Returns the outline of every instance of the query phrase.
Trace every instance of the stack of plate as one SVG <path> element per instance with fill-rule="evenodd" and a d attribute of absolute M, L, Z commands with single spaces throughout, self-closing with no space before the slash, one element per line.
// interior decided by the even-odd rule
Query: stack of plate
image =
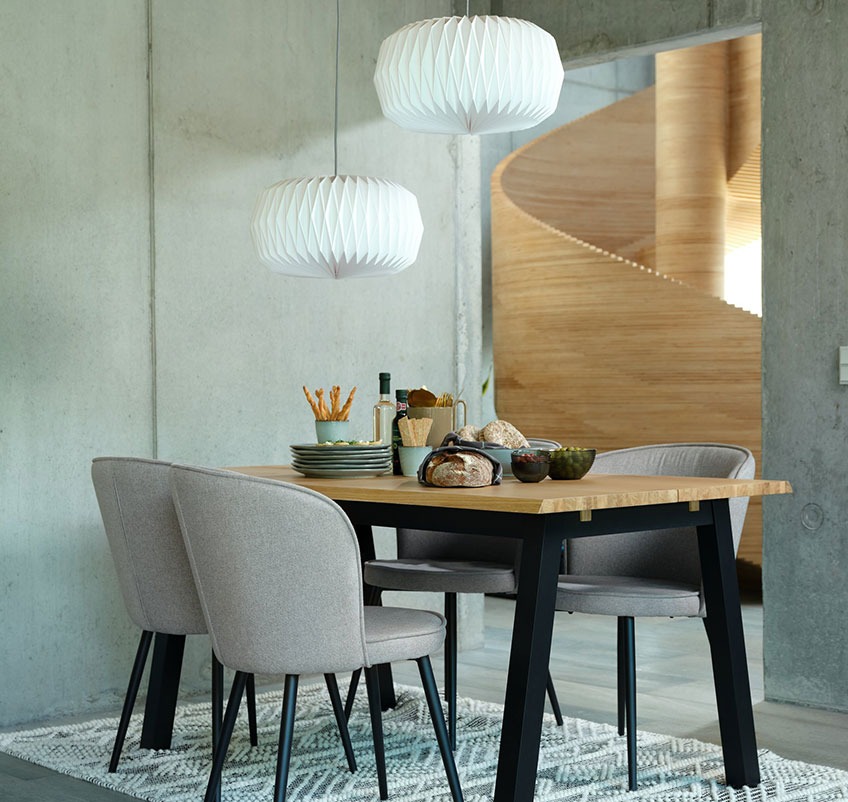
<path fill-rule="evenodd" d="M 357 478 L 378 476 L 392 471 L 391 447 L 387 445 L 327 445 L 303 444 L 290 446 L 293 460 L 292 467 L 305 476 L 315 478 Z"/>

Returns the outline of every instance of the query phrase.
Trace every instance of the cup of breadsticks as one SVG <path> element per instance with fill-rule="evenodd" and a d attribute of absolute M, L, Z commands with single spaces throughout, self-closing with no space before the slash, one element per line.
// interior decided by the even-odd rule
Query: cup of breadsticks
<path fill-rule="evenodd" d="M 325 398 L 325 392 L 323 388 L 316 389 L 314 397 L 305 385 L 303 391 L 314 413 L 317 443 L 323 443 L 349 440 L 349 415 L 357 387 L 352 388 L 345 403 L 341 405 L 341 387 L 337 386 L 332 386 L 328 394 L 329 398 L 329 406 Z"/>

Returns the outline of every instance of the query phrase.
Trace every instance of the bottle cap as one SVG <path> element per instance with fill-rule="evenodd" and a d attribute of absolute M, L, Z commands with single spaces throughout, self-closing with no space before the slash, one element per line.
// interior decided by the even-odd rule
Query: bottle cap
<path fill-rule="evenodd" d="M 406 402 L 408 398 L 408 389 L 396 389 L 396 400 Z"/>

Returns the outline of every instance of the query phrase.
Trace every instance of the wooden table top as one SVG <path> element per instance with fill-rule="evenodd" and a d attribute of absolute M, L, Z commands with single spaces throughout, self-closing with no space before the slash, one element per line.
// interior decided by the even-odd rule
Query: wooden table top
<path fill-rule="evenodd" d="M 591 474 L 577 481 L 547 479 L 537 483 L 523 483 L 512 477 L 504 477 L 502 484 L 478 488 L 439 488 L 420 485 L 416 478 L 390 475 L 360 479 L 321 479 L 304 477 L 288 466 L 237 466 L 228 469 L 249 475 L 283 481 L 310 488 L 337 501 L 358 501 L 537 514 L 594 510 L 739 497 L 792 493 L 790 483 L 778 480 L 736 480 L 720 478 Z"/>

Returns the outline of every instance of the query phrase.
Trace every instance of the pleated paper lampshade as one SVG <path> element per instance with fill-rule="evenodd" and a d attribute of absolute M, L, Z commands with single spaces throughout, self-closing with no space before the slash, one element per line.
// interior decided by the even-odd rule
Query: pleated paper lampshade
<path fill-rule="evenodd" d="M 380 178 L 336 175 L 288 179 L 278 182 L 260 193 L 252 219 L 251 231 L 256 251 L 261 261 L 275 272 L 291 276 L 338 279 L 390 275 L 408 268 L 416 259 L 424 230 L 416 196 L 396 183 Z"/>
<path fill-rule="evenodd" d="M 384 40 L 379 51 L 374 81 L 384 115 L 402 127 L 421 132 L 455 134 L 495 133 L 526 129 L 539 123 L 552 114 L 557 107 L 564 73 L 556 42 L 550 34 L 528 21 L 498 16 L 455 16 L 419 21 L 403 27 Z"/>

